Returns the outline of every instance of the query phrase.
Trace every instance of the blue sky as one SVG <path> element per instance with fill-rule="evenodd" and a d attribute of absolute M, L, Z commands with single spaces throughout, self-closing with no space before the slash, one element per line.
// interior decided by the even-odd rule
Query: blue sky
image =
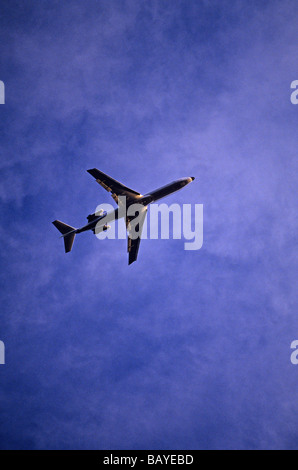
<path fill-rule="evenodd" d="M 298 338 L 295 236 L 297 232 L 297 108 L 290 101 L 290 83 L 297 78 L 297 2 L 291 1 L 96 1 L 6 2 L 0 10 L 0 78 L 6 85 L 6 104 L 0 107 L 1 125 L 1 291 L 0 338 L 6 345 L 6 366 L 0 366 L 0 447 L 11 449 L 297 449 L 297 368 L 290 361 L 290 343 Z M 184 176 L 196 176 L 195 183 L 169 198 L 167 202 L 204 204 L 204 245 L 200 251 L 184 251 L 184 240 L 142 240 L 138 262 L 128 267 L 125 240 L 100 241 L 89 232 L 77 237 L 72 253 L 65 256 L 61 239 L 51 223 L 56 218 L 80 227 L 100 203 L 112 203 L 109 194 L 99 187 L 85 170 L 96 167 L 142 193 Z"/>

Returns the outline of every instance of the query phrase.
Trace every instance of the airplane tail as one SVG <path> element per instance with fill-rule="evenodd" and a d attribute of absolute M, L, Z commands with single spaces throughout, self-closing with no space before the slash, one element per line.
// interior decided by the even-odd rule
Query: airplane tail
<path fill-rule="evenodd" d="M 60 232 L 61 233 L 63 238 L 64 238 L 65 252 L 66 253 L 71 251 L 76 233 L 75 231 L 76 229 L 75 228 L 64 223 L 58 220 L 54 220 L 53 224 Z"/>

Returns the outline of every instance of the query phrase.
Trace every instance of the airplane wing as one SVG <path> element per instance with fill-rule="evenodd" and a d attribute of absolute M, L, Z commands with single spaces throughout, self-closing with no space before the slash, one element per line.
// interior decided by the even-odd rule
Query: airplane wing
<path fill-rule="evenodd" d="M 144 207 L 144 209 L 141 214 L 140 219 L 138 224 L 136 225 L 135 230 L 138 231 L 139 236 L 136 238 L 132 238 L 131 235 L 132 228 L 131 227 L 131 221 L 128 217 L 126 223 L 127 224 L 128 238 L 128 242 L 127 249 L 129 254 L 129 258 L 128 263 L 129 265 L 133 263 L 133 262 L 137 260 L 138 253 L 141 239 L 143 227 L 146 218 L 147 212 L 147 208 Z"/>
<path fill-rule="evenodd" d="M 118 205 L 118 196 L 126 196 L 128 200 L 137 200 L 141 195 L 141 194 L 125 186 L 121 183 L 95 168 L 87 170 L 96 180 L 104 189 L 111 193 L 112 197 Z"/>

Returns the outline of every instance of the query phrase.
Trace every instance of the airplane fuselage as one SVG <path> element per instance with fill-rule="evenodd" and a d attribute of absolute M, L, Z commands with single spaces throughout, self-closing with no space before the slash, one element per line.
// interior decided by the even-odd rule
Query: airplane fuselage
<path fill-rule="evenodd" d="M 165 197 L 181 189 L 194 180 L 194 177 L 182 178 L 164 186 L 144 195 L 124 185 L 94 167 L 93 169 L 87 170 L 104 189 L 111 193 L 112 197 L 119 207 L 107 213 L 101 210 L 93 214 L 87 215 L 88 223 L 82 227 L 77 229 L 58 220 L 53 221 L 53 225 L 58 229 L 64 238 L 65 252 L 67 253 L 71 251 L 76 234 L 90 230 L 97 234 L 111 227 L 107 224 L 125 216 L 128 240 L 129 265 L 137 259 L 143 225 L 146 217 L 148 205 Z M 136 238 L 132 226 L 133 219 L 138 227 Z M 128 213 L 127 208 L 131 208 L 132 215 Z M 138 205 L 134 212 L 132 205 Z"/>
<path fill-rule="evenodd" d="M 182 178 L 155 190 L 142 196 L 136 200 L 131 202 L 127 201 L 127 207 L 133 204 L 140 204 L 146 206 L 171 194 L 178 191 L 195 179 L 192 176 L 187 178 Z M 116 209 L 107 213 L 106 212 L 97 216 L 96 213 L 91 215 L 94 217 L 92 221 L 80 228 L 75 230 L 75 233 L 79 233 L 90 230 L 94 231 L 96 226 L 100 230 L 100 221 L 103 220 L 102 225 L 104 226 L 108 223 L 121 218 L 125 217 L 125 212 L 116 208 Z"/>

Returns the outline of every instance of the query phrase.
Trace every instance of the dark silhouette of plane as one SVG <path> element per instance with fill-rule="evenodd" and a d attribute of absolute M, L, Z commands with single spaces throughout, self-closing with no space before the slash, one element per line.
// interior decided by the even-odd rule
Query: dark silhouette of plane
<path fill-rule="evenodd" d="M 137 225 L 138 236 L 133 235 L 131 225 L 133 218 L 127 215 L 127 212 L 122 213 L 118 208 L 108 213 L 101 210 L 93 214 L 87 216 L 88 223 L 84 226 L 77 229 L 56 219 L 53 223 L 57 229 L 61 232 L 64 239 L 65 249 L 66 253 L 71 251 L 76 233 L 77 234 L 91 229 L 95 233 L 99 233 L 111 227 L 107 224 L 121 217 L 125 217 L 128 236 L 128 242 L 129 264 L 133 263 L 137 259 L 143 226 L 147 213 L 147 206 L 151 203 L 156 201 L 181 189 L 196 178 L 192 177 L 182 178 L 144 195 L 127 187 L 95 168 L 87 170 L 104 189 L 111 193 L 113 198 L 118 205 L 121 203 L 121 196 L 126 198 L 126 206 L 127 210 L 132 204 L 140 204 L 141 208 L 139 216 L 139 221 Z"/>

